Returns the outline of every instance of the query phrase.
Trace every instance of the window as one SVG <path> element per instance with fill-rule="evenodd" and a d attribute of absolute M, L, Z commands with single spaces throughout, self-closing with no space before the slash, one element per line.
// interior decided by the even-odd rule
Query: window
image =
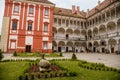
<path fill-rule="evenodd" d="M 12 30 L 17 30 L 17 23 L 18 22 L 14 21 L 12 23 Z"/>
<path fill-rule="evenodd" d="M 43 44 L 43 48 L 44 50 L 48 49 L 48 46 L 47 41 L 44 41 Z"/>
<path fill-rule="evenodd" d="M 29 7 L 29 14 L 33 14 L 34 10 L 34 8 L 33 7 Z"/>
<path fill-rule="evenodd" d="M 14 8 L 14 12 L 19 12 L 19 5 L 15 5 Z"/>
<path fill-rule="evenodd" d="M 28 22 L 28 29 L 26 30 L 31 31 L 32 31 L 32 22 Z"/>
<path fill-rule="evenodd" d="M 49 15 L 49 9 L 45 9 L 45 15 Z"/>
<path fill-rule="evenodd" d="M 48 24 L 44 24 L 44 32 L 48 32 Z"/>

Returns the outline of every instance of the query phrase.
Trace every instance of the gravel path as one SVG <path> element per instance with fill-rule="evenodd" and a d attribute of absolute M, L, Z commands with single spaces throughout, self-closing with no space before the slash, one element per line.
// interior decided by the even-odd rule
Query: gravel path
<path fill-rule="evenodd" d="M 112 54 L 105 54 L 91 53 L 76 53 L 77 58 L 81 60 L 85 60 L 90 62 L 94 62 L 97 63 L 95 62 L 99 63 L 103 63 L 107 66 L 108 66 L 120 69 L 120 55 Z M 40 57 L 13 57 L 12 54 L 4 54 L 4 59 L 2 60 L 9 59 L 32 59 L 30 60 L 40 59 Z M 47 58 L 45 58 L 49 60 L 53 59 L 57 59 L 68 58 L 68 59 L 71 58 L 72 54 L 73 53 L 64 53 L 63 56 L 65 57 L 59 57 Z"/>

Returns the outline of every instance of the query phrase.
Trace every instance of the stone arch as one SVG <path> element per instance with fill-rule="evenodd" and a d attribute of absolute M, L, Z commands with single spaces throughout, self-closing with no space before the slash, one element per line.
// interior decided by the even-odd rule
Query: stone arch
<path fill-rule="evenodd" d="M 66 33 L 71 34 L 73 33 L 73 30 L 72 29 L 68 29 L 67 28 Z"/>
<path fill-rule="evenodd" d="M 120 19 L 118 19 L 117 24 L 118 31 L 120 31 Z"/>
<path fill-rule="evenodd" d="M 95 46 L 99 46 L 99 45 L 98 41 L 94 41 L 93 45 Z"/>
<path fill-rule="evenodd" d="M 90 28 L 88 31 L 88 35 L 92 35 L 92 30 Z"/>
<path fill-rule="evenodd" d="M 92 47 L 93 46 L 91 42 L 88 42 L 88 47 Z"/>
<path fill-rule="evenodd" d="M 98 34 L 98 28 L 96 27 L 94 28 L 93 29 L 93 34 L 96 35 Z"/>
<path fill-rule="evenodd" d="M 57 30 L 54 26 L 53 29 L 53 33 L 57 33 Z"/>
<path fill-rule="evenodd" d="M 65 42 L 64 41 L 60 41 L 58 44 L 58 46 L 65 46 Z"/>
<path fill-rule="evenodd" d="M 77 47 L 80 47 L 81 45 L 81 43 L 77 41 L 73 44 Z"/>
<path fill-rule="evenodd" d="M 69 46 L 73 47 L 71 46 L 73 46 L 73 42 L 69 41 L 68 41 L 66 45 Z"/>
<path fill-rule="evenodd" d="M 107 25 L 107 31 L 109 32 L 110 31 L 114 31 L 116 27 L 116 26 L 115 22 L 111 21 L 112 22 L 108 22 Z"/>
<path fill-rule="evenodd" d="M 74 29 L 74 34 L 79 35 L 80 33 L 80 32 L 77 28 L 75 31 Z"/>
<path fill-rule="evenodd" d="M 100 43 L 101 46 L 106 46 L 106 41 L 105 40 L 101 40 Z"/>
<path fill-rule="evenodd" d="M 56 41 L 52 41 L 53 46 L 57 46 L 57 42 Z"/>
<path fill-rule="evenodd" d="M 106 33 L 106 29 L 105 25 L 100 25 L 99 28 L 99 33 L 102 34 Z"/>
<path fill-rule="evenodd" d="M 65 33 L 65 29 L 63 28 L 59 28 L 58 31 L 60 33 Z"/>
<path fill-rule="evenodd" d="M 117 43 L 118 42 L 114 39 L 109 39 L 108 42 L 109 45 L 116 45 Z"/>
<path fill-rule="evenodd" d="M 82 30 L 81 33 L 82 35 L 86 35 L 87 34 L 86 30 Z"/>

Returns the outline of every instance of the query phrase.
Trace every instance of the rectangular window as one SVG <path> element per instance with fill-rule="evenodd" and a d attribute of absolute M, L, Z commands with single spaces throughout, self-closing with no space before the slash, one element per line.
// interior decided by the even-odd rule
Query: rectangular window
<path fill-rule="evenodd" d="M 12 26 L 12 30 L 17 30 L 17 22 L 14 22 L 13 20 Z"/>
<path fill-rule="evenodd" d="M 48 24 L 44 24 L 44 32 L 48 32 Z"/>
<path fill-rule="evenodd" d="M 15 5 L 14 8 L 14 12 L 19 12 L 19 5 Z"/>
<path fill-rule="evenodd" d="M 26 30 L 31 31 L 32 31 L 32 23 L 28 23 L 28 29 Z"/>
<path fill-rule="evenodd" d="M 15 49 L 15 42 L 11 42 L 11 49 Z"/>
<path fill-rule="evenodd" d="M 43 44 L 43 48 L 44 50 L 48 49 L 48 45 L 46 41 L 44 41 Z"/>
<path fill-rule="evenodd" d="M 34 11 L 33 7 L 30 7 L 29 10 L 29 14 L 33 14 Z"/>
<path fill-rule="evenodd" d="M 49 9 L 45 9 L 45 15 L 47 15 L 48 17 L 49 13 Z"/>

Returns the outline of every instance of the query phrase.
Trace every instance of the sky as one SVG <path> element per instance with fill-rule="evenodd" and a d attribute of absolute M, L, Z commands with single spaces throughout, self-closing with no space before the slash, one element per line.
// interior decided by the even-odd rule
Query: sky
<path fill-rule="evenodd" d="M 56 7 L 66 8 L 71 9 L 72 8 L 72 4 L 73 5 L 79 6 L 81 11 L 83 11 L 81 10 L 87 11 L 87 9 L 91 9 L 97 5 L 98 4 L 98 0 L 48 0 L 54 3 L 55 5 L 56 3 Z M 5 0 L 0 0 L 0 33 L 1 35 L 1 30 L 2 22 L 4 11 Z M 101 2 L 105 0 L 100 0 Z"/>

